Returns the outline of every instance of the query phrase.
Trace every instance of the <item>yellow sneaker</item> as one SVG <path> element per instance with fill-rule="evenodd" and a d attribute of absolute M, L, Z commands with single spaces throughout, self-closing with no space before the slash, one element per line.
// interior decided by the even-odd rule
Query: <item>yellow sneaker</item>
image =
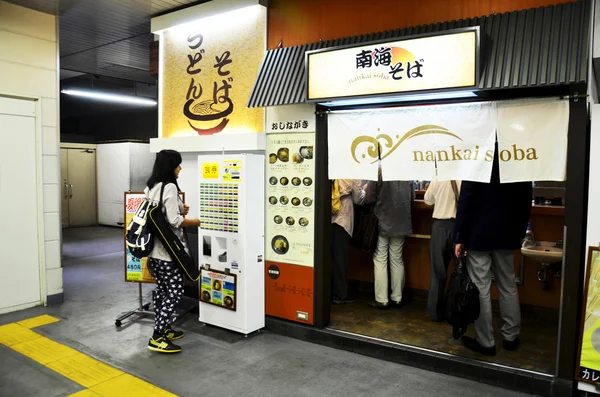
<path fill-rule="evenodd" d="M 181 347 L 174 344 L 164 337 L 160 337 L 156 339 L 150 338 L 148 345 L 149 350 L 161 353 L 178 353 L 182 351 Z"/>

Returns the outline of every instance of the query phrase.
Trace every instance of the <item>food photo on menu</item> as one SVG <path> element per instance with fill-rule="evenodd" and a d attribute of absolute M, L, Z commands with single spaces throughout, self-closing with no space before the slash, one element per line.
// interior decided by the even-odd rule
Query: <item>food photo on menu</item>
<path fill-rule="evenodd" d="M 278 254 L 283 255 L 287 253 L 289 249 L 289 243 L 286 237 L 285 237 L 281 235 L 278 235 L 274 236 L 271 242 L 272 249 Z"/>
<path fill-rule="evenodd" d="M 306 160 L 313 160 L 313 146 L 302 146 L 297 150 L 299 151 L 292 154 L 292 162 L 295 164 L 302 164 Z M 278 162 L 288 163 L 290 158 L 290 151 L 288 147 L 283 147 L 278 149 L 277 153 L 269 153 L 269 163 L 274 164 Z"/>

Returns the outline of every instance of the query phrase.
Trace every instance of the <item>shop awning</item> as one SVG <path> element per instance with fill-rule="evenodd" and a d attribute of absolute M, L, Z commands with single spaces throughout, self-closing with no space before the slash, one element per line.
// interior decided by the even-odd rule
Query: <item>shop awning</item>
<path fill-rule="evenodd" d="M 324 48 L 363 43 L 386 39 L 395 39 L 413 35 L 476 26 L 480 26 L 487 45 L 482 48 L 482 69 L 479 90 L 497 90 L 511 88 L 525 88 L 583 83 L 587 81 L 589 42 L 590 0 L 488 16 L 387 31 L 267 51 L 248 102 L 248 107 L 261 107 L 296 104 L 305 102 L 306 90 L 305 52 Z"/>

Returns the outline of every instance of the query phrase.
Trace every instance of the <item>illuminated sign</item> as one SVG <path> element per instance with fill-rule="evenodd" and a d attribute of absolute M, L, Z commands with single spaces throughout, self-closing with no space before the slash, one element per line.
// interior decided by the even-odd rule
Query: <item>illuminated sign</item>
<path fill-rule="evenodd" d="M 329 49 L 307 52 L 306 61 L 308 75 L 307 100 L 312 101 L 320 101 L 341 98 L 380 95 L 433 90 L 475 88 L 478 81 L 478 69 L 479 27 L 464 29 L 441 35 L 421 37 L 391 42 L 379 42 L 361 46 L 355 46 L 338 49 Z"/>
<path fill-rule="evenodd" d="M 264 132 L 264 109 L 247 109 L 246 104 L 249 97 L 265 51 L 266 29 L 266 8 L 257 5 L 190 22 L 161 31 L 161 137 L 199 136 L 223 133 Z"/>

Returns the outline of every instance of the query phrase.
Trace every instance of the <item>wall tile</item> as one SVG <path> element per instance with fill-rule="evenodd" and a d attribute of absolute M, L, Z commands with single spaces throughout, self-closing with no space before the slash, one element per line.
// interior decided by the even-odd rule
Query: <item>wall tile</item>
<path fill-rule="evenodd" d="M 42 98 L 42 126 L 55 127 L 57 126 L 57 120 L 58 116 L 57 111 L 57 100 L 52 98 Z"/>
<path fill-rule="evenodd" d="M 37 68 L 20 64 L 0 61 L 0 76 L 10 76 L 10 78 L 3 77 L 0 81 L 0 91 L 8 94 L 12 94 L 24 96 L 54 98 L 58 97 L 57 80 L 57 72 L 55 71 Z"/>
<path fill-rule="evenodd" d="M 44 237 L 45 241 L 60 240 L 61 222 L 60 217 L 60 213 L 56 212 L 57 213 L 48 213 L 44 214 Z"/>
<path fill-rule="evenodd" d="M 61 267 L 61 243 L 57 239 L 53 241 L 49 241 L 45 242 L 45 266 L 47 270 L 53 269 Z"/>
<path fill-rule="evenodd" d="M 48 126 L 42 128 L 42 144 L 43 142 L 42 149 L 44 155 L 59 155 L 59 141 L 56 127 L 46 127 Z"/>
<path fill-rule="evenodd" d="M 46 271 L 46 285 L 47 295 L 51 295 L 58 294 L 63 292 L 63 268 L 57 268 L 51 269 Z"/>
<path fill-rule="evenodd" d="M 60 165 L 58 156 L 43 156 L 43 160 L 42 164 L 43 170 L 43 184 L 60 184 Z"/>
<path fill-rule="evenodd" d="M 36 67 L 47 69 L 56 70 L 57 66 L 57 52 L 56 43 L 0 30 L 0 59 L 10 62 L 14 62 Z"/>
<path fill-rule="evenodd" d="M 56 17 L 52 15 L 47 14 L 30 9 L 5 2 L 0 1 L 0 29 L 20 34 L 31 37 L 36 37 L 45 40 L 52 41 L 56 41 Z"/>
<path fill-rule="evenodd" d="M 54 212 L 60 212 L 60 185 L 50 184 L 46 184 L 43 188 L 44 205 L 43 207 L 45 213 Z"/>

